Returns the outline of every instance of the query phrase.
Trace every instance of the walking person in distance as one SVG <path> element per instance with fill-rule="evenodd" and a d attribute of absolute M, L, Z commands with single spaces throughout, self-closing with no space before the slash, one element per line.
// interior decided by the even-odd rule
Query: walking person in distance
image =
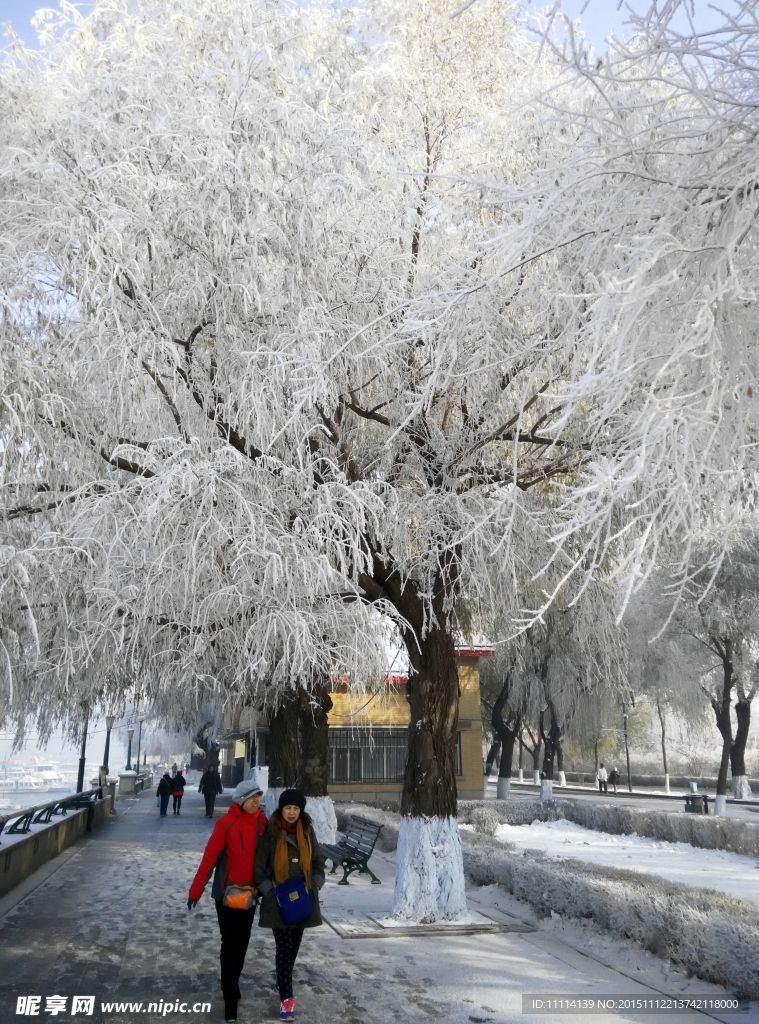
<path fill-rule="evenodd" d="M 160 802 L 160 816 L 166 816 L 170 797 L 172 793 L 172 779 L 167 771 L 160 780 L 157 786 L 156 792 Z"/>
<path fill-rule="evenodd" d="M 608 774 L 603 762 L 601 763 L 596 773 L 596 779 L 598 783 L 599 792 L 604 793 L 608 793 Z"/>
<path fill-rule="evenodd" d="M 180 816 L 181 804 L 186 784 L 186 780 L 181 771 L 177 771 L 172 780 L 173 813 Z"/>
<path fill-rule="evenodd" d="M 219 818 L 206 845 L 200 865 L 189 890 L 188 911 L 196 905 L 210 876 L 214 875 L 211 892 L 215 904 L 221 940 L 220 953 L 221 984 L 225 1006 L 225 1020 L 230 1023 L 237 1020 L 237 1007 L 240 997 L 239 979 L 244 966 L 255 910 L 254 867 L 256 852 L 267 825 L 267 818 L 259 808 L 263 790 L 252 780 L 244 780 L 233 790 L 231 806 L 225 815 Z"/>
<path fill-rule="evenodd" d="M 202 775 L 199 785 L 199 792 L 203 794 L 205 802 L 205 811 L 206 817 L 213 817 L 214 807 L 216 796 L 223 792 L 223 787 L 216 765 L 209 765 Z"/>
<path fill-rule="evenodd" d="M 293 970 L 305 929 L 322 925 L 318 894 L 325 881 L 325 860 L 315 835 L 310 816 L 305 811 L 306 798 L 298 789 L 287 789 L 280 795 L 278 810 L 273 813 L 256 852 L 255 885 L 262 897 L 259 926 L 272 929 L 275 942 L 275 963 L 280 1002 L 279 1019 L 294 1020 Z"/>

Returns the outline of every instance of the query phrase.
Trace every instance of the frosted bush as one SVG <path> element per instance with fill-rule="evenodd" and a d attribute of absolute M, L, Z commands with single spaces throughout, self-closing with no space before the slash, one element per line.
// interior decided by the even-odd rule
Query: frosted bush
<path fill-rule="evenodd" d="M 495 833 L 500 823 L 498 814 L 495 809 L 486 805 L 479 807 L 475 807 L 472 811 L 471 819 L 476 831 L 484 835 L 493 836 Z"/>
<path fill-rule="evenodd" d="M 754 910 L 723 894 L 693 889 L 635 873 L 595 866 L 591 875 L 587 865 L 572 861 L 548 862 L 534 852 L 530 855 L 511 853 L 495 840 L 478 834 L 462 833 L 466 876 L 477 885 L 498 884 L 545 915 L 553 913 L 576 918 L 591 918 L 597 925 L 634 940 L 655 954 L 668 957 L 676 964 L 702 979 L 736 990 L 745 998 L 759 998 L 759 928 Z"/>

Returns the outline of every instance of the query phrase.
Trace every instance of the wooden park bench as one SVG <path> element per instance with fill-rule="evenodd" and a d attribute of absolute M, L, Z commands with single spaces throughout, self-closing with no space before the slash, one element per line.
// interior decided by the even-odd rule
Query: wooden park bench
<path fill-rule="evenodd" d="M 323 845 L 322 849 L 327 860 L 331 860 L 333 865 L 330 873 L 334 874 L 339 864 L 344 870 L 343 878 L 337 884 L 348 885 L 348 877 L 352 872 L 367 873 L 371 876 L 372 884 L 381 884 L 381 880 L 369 869 L 368 862 L 383 826 L 359 817 L 350 818 L 344 838 L 334 845 Z"/>

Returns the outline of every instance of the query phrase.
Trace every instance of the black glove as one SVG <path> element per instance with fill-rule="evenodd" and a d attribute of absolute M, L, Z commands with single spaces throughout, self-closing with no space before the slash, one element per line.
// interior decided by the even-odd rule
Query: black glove
<path fill-rule="evenodd" d="M 190 911 L 197 905 L 198 901 L 194 899 L 188 899 L 187 902 L 187 907 L 188 911 Z"/>

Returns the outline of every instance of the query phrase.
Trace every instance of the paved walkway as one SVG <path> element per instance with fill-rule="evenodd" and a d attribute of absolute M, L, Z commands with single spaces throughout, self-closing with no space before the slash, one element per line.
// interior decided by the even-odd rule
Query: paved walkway
<path fill-rule="evenodd" d="M 224 1020 L 218 981 L 218 930 L 208 891 L 192 915 L 186 911 L 187 890 L 212 824 L 203 815 L 201 798 L 192 791 L 186 796 L 181 817 L 159 818 L 151 792 L 119 804 L 120 815 L 40 871 L 0 903 L 0 1024 L 35 1016 L 40 1020 L 88 1020 L 120 1024 Z M 412 1018 L 444 1024 L 507 1024 L 518 1021 L 551 1024 L 623 1021 L 757 1021 L 755 1014 L 705 1016 L 692 1011 L 668 1015 L 522 1013 L 522 994 L 629 995 L 656 997 L 666 994 L 726 992 L 668 971 L 661 961 L 642 953 L 632 966 L 618 940 L 601 939 L 597 950 L 570 942 L 549 925 L 522 932 L 494 931 L 484 934 L 402 935 L 375 923 L 388 915 L 392 898 L 393 856 L 376 852 L 372 862 L 384 883 L 374 887 L 361 878 L 339 888 L 333 875 L 323 891 L 324 912 L 331 925 L 307 932 L 295 973 L 297 1018 L 307 1024 L 387 1024 Z M 255 924 L 243 979 L 239 1024 L 257 1024 L 277 1018 L 272 935 Z M 495 887 L 472 891 L 470 906 L 508 926 L 522 920 L 536 926 L 527 910 Z M 95 996 L 95 1012 L 71 1017 L 73 996 Z M 210 1011 L 174 1012 L 176 1001 L 189 1005 L 210 1001 Z M 101 1010 L 104 1001 L 143 1003 L 143 1008 Z M 32 996 L 41 1002 L 22 1002 L 21 1009 L 40 1011 L 17 1015 L 18 999 Z M 171 1009 L 149 1013 L 146 1004 L 161 1001 Z M 64 997 L 64 1011 L 54 1014 L 53 996 Z"/>

